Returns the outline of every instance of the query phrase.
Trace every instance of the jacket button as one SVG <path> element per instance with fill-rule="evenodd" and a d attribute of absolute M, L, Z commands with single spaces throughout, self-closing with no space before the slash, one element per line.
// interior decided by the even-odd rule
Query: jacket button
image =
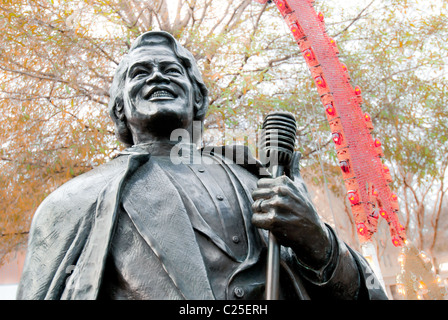
<path fill-rule="evenodd" d="M 235 287 L 234 290 L 234 295 L 238 298 L 242 298 L 244 296 L 244 292 L 243 288 L 239 287 Z"/>

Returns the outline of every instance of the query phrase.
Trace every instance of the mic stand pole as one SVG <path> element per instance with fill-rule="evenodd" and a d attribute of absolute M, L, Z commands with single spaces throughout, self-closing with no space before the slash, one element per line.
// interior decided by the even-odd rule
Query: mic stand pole
<path fill-rule="evenodd" d="M 269 232 L 268 255 L 267 265 L 266 280 L 266 300 L 278 300 L 279 296 L 279 284 L 280 262 L 280 246 L 272 232 Z M 278 177 L 282 175 L 284 171 L 284 167 L 280 165 L 272 165 L 272 177 L 274 178 Z"/>

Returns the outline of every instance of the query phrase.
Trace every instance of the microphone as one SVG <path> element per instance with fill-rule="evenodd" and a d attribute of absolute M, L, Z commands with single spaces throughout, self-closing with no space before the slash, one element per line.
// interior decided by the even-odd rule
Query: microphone
<path fill-rule="evenodd" d="M 284 167 L 288 166 L 294 153 L 294 148 L 296 137 L 296 132 L 297 128 L 295 119 L 292 113 L 288 112 L 271 112 L 266 116 L 262 126 L 261 142 L 262 154 L 269 164 L 268 166 L 270 170 L 271 174 L 274 178 L 280 176 L 284 173 Z"/>
<path fill-rule="evenodd" d="M 269 160 L 269 170 L 273 178 L 279 177 L 284 174 L 286 168 L 290 163 L 293 156 L 296 137 L 296 132 L 297 128 L 294 116 L 288 112 L 271 112 L 266 116 L 262 126 L 261 142 L 262 154 L 265 158 L 265 160 Z M 269 231 L 268 255 L 266 279 L 266 300 L 278 300 L 279 296 L 279 282 L 280 260 L 280 247 L 274 235 Z"/>

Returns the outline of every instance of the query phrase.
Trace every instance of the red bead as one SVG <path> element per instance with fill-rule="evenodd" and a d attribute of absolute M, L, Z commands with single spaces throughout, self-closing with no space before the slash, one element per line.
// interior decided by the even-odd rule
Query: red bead
<path fill-rule="evenodd" d="M 313 50 L 310 48 L 305 50 L 304 49 L 303 54 L 304 56 L 307 61 L 312 61 L 316 58 L 315 57 Z"/>
<path fill-rule="evenodd" d="M 341 134 L 336 132 L 332 134 L 332 136 L 333 140 L 336 145 L 341 145 L 342 143 L 342 139 L 343 139 Z"/>
<path fill-rule="evenodd" d="M 371 119 L 370 115 L 367 113 L 364 114 L 364 118 L 366 121 L 370 121 Z"/>
<path fill-rule="evenodd" d="M 333 105 L 333 104 L 330 103 L 330 104 L 325 105 L 325 108 L 327 109 L 325 109 L 328 115 L 333 116 L 336 114 L 336 111 Z"/>
<path fill-rule="evenodd" d="M 304 37 L 304 34 L 302 30 L 298 24 L 296 23 L 292 23 L 290 27 L 291 32 L 292 32 L 295 39 L 297 40 Z"/>
<path fill-rule="evenodd" d="M 357 224 L 357 232 L 362 236 L 366 236 L 368 234 L 368 230 L 364 223 L 361 223 Z"/>
<path fill-rule="evenodd" d="M 374 143 L 375 147 L 381 147 L 381 141 L 379 139 L 375 139 Z"/>
<path fill-rule="evenodd" d="M 392 238 L 392 242 L 395 247 L 398 247 L 402 245 L 402 241 L 400 237 L 399 236 L 395 236 L 393 237 Z"/>
<path fill-rule="evenodd" d="M 282 15 L 284 16 L 289 13 L 291 12 L 291 10 L 288 4 L 283 0 L 277 0 L 276 3 Z"/>
<path fill-rule="evenodd" d="M 359 202 L 359 198 L 357 192 L 352 190 L 353 191 L 348 191 L 347 193 L 348 197 L 348 201 L 349 200 L 351 204 L 358 204 Z"/>
<path fill-rule="evenodd" d="M 335 40 L 331 38 L 330 40 L 330 44 L 334 47 L 337 47 L 336 41 Z"/>
<path fill-rule="evenodd" d="M 322 12 L 319 12 L 318 17 L 321 22 L 325 21 L 324 20 L 324 16 Z"/>
<path fill-rule="evenodd" d="M 344 173 L 349 173 L 350 171 L 350 167 L 348 161 L 340 161 L 340 165 L 341 169 Z"/>
<path fill-rule="evenodd" d="M 326 86 L 325 80 L 320 76 L 316 76 L 318 77 L 315 77 L 315 81 L 316 85 L 322 88 L 325 88 Z"/>

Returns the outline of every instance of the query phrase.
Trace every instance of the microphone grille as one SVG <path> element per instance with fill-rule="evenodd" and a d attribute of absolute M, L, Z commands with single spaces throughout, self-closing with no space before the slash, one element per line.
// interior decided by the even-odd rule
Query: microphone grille
<path fill-rule="evenodd" d="M 275 164 L 271 161 L 277 162 L 280 165 L 288 165 L 294 152 L 294 148 L 296 136 L 297 125 L 293 114 L 289 112 L 279 111 L 269 113 L 266 117 L 262 125 L 261 142 L 261 147 L 264 153 L 263 156 L 269 159 L 270 165 Z"/>

